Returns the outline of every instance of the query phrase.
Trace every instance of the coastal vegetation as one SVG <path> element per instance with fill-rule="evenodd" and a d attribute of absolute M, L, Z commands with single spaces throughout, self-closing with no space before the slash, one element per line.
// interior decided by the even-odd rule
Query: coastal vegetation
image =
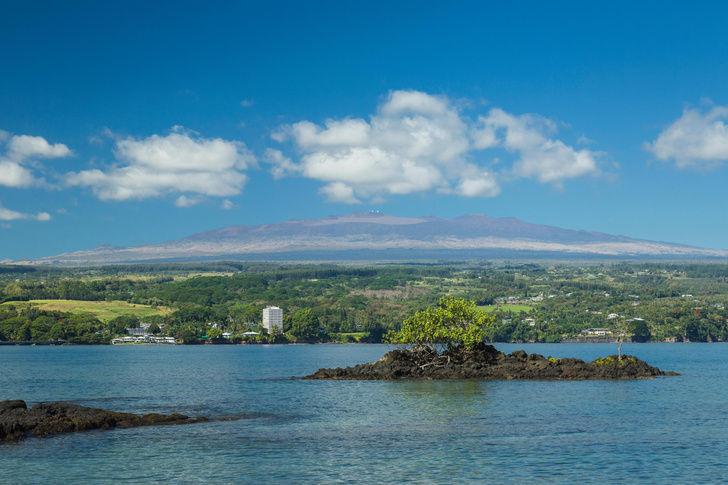
<path fill-rule="evenodd" d="M 449 363 L 454 356 L 462 357 L 475 350 L 487 338 L 486 327 L 493 323 L 494 317 L 476 308 L 475 302 L 451 296 L 441 298 L 438 305 L 416 313 L 405 320 L 399 330 L 388 332 L 385 338 L 387 342 L 400 345 L 414 357 L 416 365 L 422 366 L 437 365 L 441 363 Z"/>
<path fill-rule="evenodd" d="M 491 315 L 482 335 L 490 342 L 555 342 L 598 335 L 616 342 L 621 336 L 634 341 L 682 341 L 705 342 L 728 341 L 728 264 L 718 263 L 666 262 L 593 263 L 478 261 L 456 262 L 418 261 L 401 263 L 317 264 L 242 262 L 178 263 L 71 267 L 0 265 L 0 341 L 57 340 L 78 343 L 107 343 L 130 328 L 144 326 L 187 343 L 350 342 L 381 342 L 385 335 L 403 331 L 409 318 L 437 305 L 441 298 L 474 301 L 479 313 Z M 262 310 L 272 304 L 284 310 L 283 332 L 270 335 L 262 328 Z"/>

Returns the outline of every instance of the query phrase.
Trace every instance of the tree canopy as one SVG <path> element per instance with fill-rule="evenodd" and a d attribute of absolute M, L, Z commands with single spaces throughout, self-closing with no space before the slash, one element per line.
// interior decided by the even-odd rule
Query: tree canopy
<path fill-rule="evenodd" d="M 292 316 L 292 324 L 291 333 L 296 339 L 305 340 L 312 340 L 317 338 L 320 325 L 318 317 L 308 308 L 297 310 Z"/>
<path fill-rule="evenodd" d="M 425 347 L 438 353 L 450 350 L 454 347 L 461 345 L 467 350 L 471 350 L 478 344 L 484 341 L 486 334 L 486 328 L 493 323 L 495 317 L 477 309 L 475 302 L 461 298 L 449 297 L 441 298 L 438 306 L 419 311 L 404 321 L 400 330 L 388 332 L 385 337 L 388 342 L 396 344 L 413 345 L 417 347 Z"/>

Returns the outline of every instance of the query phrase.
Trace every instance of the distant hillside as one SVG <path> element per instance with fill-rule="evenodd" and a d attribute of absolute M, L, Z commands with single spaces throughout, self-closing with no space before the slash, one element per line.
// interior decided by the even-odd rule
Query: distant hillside
<path fill-rule="evenodd" d="M 294 220 L 273 224 L 228 227 L 191 235 L 182 239 L 130 247 L 120 247 L 106 244 L 94 249 L 62 254 L 56 256 L 18 262 L 37 264 L 113 263 L 118 262 L 213 259 L 357 259 L 356 255 L 381 254 L 383 259 L 414 259 L 429 254 L 439 258 L 490 257 L 530 257 L 536 255 L 551 257 L 633 257 L 720 258 L 728 256 L 728 251 L 700 248 L 683 245 L 634 239 L 627 237 L 527 223 L 514 218 L 495 218 L 481 214 L 469 214 L 451 219 L 442 219 L 434 217 L 406 218 L 374 212 L 359 212 L 343 216 L 330 216 L 324 219 Z"/>

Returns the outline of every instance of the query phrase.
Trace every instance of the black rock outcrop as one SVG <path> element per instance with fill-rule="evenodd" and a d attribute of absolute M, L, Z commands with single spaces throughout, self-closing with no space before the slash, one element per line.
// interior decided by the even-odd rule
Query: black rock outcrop
<path fill-rule="evenodd" d="M 175 424 L 183 424 L 206 421 L 204 417 L 191 418 L 181 414 L 162 415 L 153 413 L 140 416 L 133 414 L 110 411 L 61 402 L 40 403 L 29 409 L 23 400 L 13 400 L 9 401 L 0 401 L 0 441 L 17 441 L 29 436 L 42 437 L 64 433 L 84 431 L 98 429 L 104 430 L 119 427 L 125 428 L 141 426 Z"/>
<path fill-rule="evenodd" d="M 507 355 L 498 351 L 491 345 L 482 344 L 472 351 L 468 352 L 457 351 L 450 354 L 446 353 L 433 359 L 422 360 L 420 353 L 409 350 L 392 350 L 377 362 L 357 365 L 353 367 L 329 369 L 321 369 L 303 379 L 364 380 L 425 379 L 475 379 L 488 380 L 521 379 L 549 380 L 624 379 L 653 378 L 659 376 L 680 375 L 674 372 L 664 372 L 633 356 L 621 355 L 621 361 L 617 355 L 597 359 L 589 363 L 579 359 L 569 358 L 560 359 L 546 358 L 538 354 L 528 354 L 522 349 Z"/>

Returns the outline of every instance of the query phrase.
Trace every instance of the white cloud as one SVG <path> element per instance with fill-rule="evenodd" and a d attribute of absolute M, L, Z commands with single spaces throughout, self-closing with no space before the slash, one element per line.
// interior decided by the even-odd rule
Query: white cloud
<path fill-rule="evenodd" d="M 18 136 L 17 135 L 12 137 L 8 143 L 9 157 L 15 160 L 23 160 L 34 157 L 49 158 L 62 158 L 72 155 L 72 151 L 65 145 L 60 143 L 51 145 L 43 137 L 37 136 L 22 135 Z"/>
<path fill-rule="evenodd" d="M 202 170 L 216 172 L 232 169 L 245 169 L 252 160 L 252 156 L 247 150 L 242 143 L 226 141 L 221 139 L 212 139 L 194 138 L 187 133 L 173 133 L 165 137 L 155 135 L 143 140 L 136 140 L 132 138 L 118 141 L 116 145 L 116 152 L 119 159 L 128 163 L 149 168 L 156 171 L 193 172 Z"/>
<path fill-rule="evenodd" d="M 728 117 L 728 106 L 716 106 L 706 113 L 702 113 L 697 109 L 686 108 L 683 112 L 682 116 L 661 132 L 657 139 L 651 143 L 645 143 L 644 148 L 654 154 L 657 159 L 666 162 L 672 160 L 678 168 L 711 169 L 728 160 L 728 128 L 725 122 Z"/>
<path fill-rule="evenodd" d="M 198 204 L 202 201 L 202 197 L 189 197 L 182 195 L 177 198 L 175 202 L 175 206 L 182 208 L 187 208 L 192 207 Z"/>
<path fill-rule="evenodd" d="M 368 144 L 371 127 L 365 120 L 345 120 L 341 121 L 329 120 L 325 122 L 327 128 L 323 130 L 313 123 L 307 121 L 303 121 L 290 126 L 291 134 L 301 148 L 306 149 L 318 149 L 324 147 L 334 147 L 363 146 Z"/>
<path fill-rule="evenodd" d="M 589 138 L 584 135 L 581 135 L 577 140 L 576 144 L 579 145 L 587 145 L 594 144 L 597 142 L 596 141 Z"/>
<path fill-rule="evenodd" d="M 589 175 L 599 175 L 598 161 L 599 153 L 584 149 L 577 150 L 557 139 L 548 137 L 556 132 L 556 123 L 540 116 L 529 114 L 517 116 L 496 108 L 490 110 L 487 116 L 480 116 L 478 121 L 480 126 L 475 132 L 474 138 L 485 132 L 487 137 L 495 136 L 496 144 L 517 155 L 512 168 L 512 176 L 519 178 L 536 178 L 539 182 L 560 184 L 563 180 Z"/>
<path fill-rule="evenodd" d="M 280 131 L 271 133 L 270 138 L 278 142 L 282 142 L 286 141 L 287 137 L 286 132 L 282 130 Z M 287 126 L 282 127 L 285 129 L 290 128 Z"/>
<path fill-rule="evenodd" d="M 72 151 L 65 145 L 60 143 L 51 145 L 44 138 L 39 136 L 19 135 L 11 136 L 8 132 L 0 130 L 0 143 L 7 143 L 5 153 L 0 156 L 0 186 L 19 188 L 26 188 L 34 186 L 40 186 L 45 183 L 44 179 L 36 177 L 34 170 L 43 169 L 41 165 L 32 160 L 36 158 L 58 158 L 72 156 Z"/>
<path fill-rule="evenodd" d="M 491 197 L 500 194 L 502 180 L 518 178 L 534 178 L 543 183 L 560 184 L 564 179 L 598 174 L 597 153 L 586 150 L 578 151 L 551 136 L 556 133 L 556 122 L 534 115 L 513 116 L 500 109 L 493 109 L 475 123 L 463 116 L 448 98 L 415 91 L 394 91 L 387 96 L 369 120 L 360 119 L 326 120 L 322 126 L 308 121 L 283 126 L 270 137 L 280 143 L 291 139 L 300 156 L 296 164 L 278 150 L 267 150 L 265 160 L 274 166 L 271 171 L 276 179 L 286 175 L 299 175 L 327 183 L 320 191 L 330 202 L 361 203 L 363 199 L 374 200 L 386 195 L 434 191 L 472 197 Z M 496 174 L 490 167 L 499 161 L 484 150 L 505 150 L 515 155 L 513 166 Z M 475 158 L 486 158 L 477 164 Z"/>
<path fill-rule="evenodd" d="M 195 196 L 227 197 L 240 194 L 248 177 L 241 171 L 256 163 L 255 157 L 241 142 L 202 138 L 194 133 L 174 127 L 174 132 L 166 136 L 153 135 L 145 139 L 125 138 L 116 141 L 115 155 L 120 164 L 105 171 L 96 169 L 67 174 L 65 180 L 68 185 L 91 187 L 95 195 L 102 200 L 116 200 L 143 199 L 177 193 L 184 197 L 177 197 L 176 204 L 187 208 L 191 202 L 197 200 Z"/>
<path fill-rule="evenodd" d="M 468 197 L 493 197 L 499 195 L 501 190 L 495 175 L 489 172 L 477 172 L 477 169 L 463 177 L 455 190 L 457 194 Z"/>
<path fill-rule="evenodd" d="M 254 100 L 248 99 L 243 99 L 240 103 L 241 107 L 249 107 L 255 104 Z"/>
<path fill-rule="evenodd" d="M 439 97 L 416 91 L 406 90 L 391 92 L 386 103 L 380 107 L 380 111 L 384 114 L 389 116 L 407 113 L 429 116 L 434 118 L 453 113 L 449 100 L 443 97 Z"/>
<path fill-rule="evenodd" d="M 41 221 L 49 221 L 51 218 L 50 214 L 44 212 L 40 212 L 34 215 L 33 214 L 23 213 L 5 208 L 4 208 L 0 202 L 0 221 L 5 221 L 22 220 L 27 219 Z"/>
<path fill-rule="evenodd" d="M 235 204 L 231 201 L 228 199 L 224 199 L 221 203 L 220 207 L 225 210 L 230 210 L 239 207 L 239 206 Z"/>
<path fill-rule="evenodd" d="M 25 188 L 30 187 L 39 183 L 30 170 L 19 163 L 14 161 L 0 159 L 0 185 L 8 187 L 21 188 Z"/>
<path fill-rule="evenodd" d="M 278 150 L 267 148 L 264 157 L 265 161 L 273 165 L 269 172 L 275 177 L 273 178 L 277 180 L 286 176 L 287 174 L 296 172 L 298 170 L 298 166 L 293 163 L 290 158 L 284 156 L 282 152 Z"/>
<path fill-rule="evenodd" d="M 341 182 L 334 182 L 319 189 L 319 193 L 326 196 L 329 202 L 336 202 L 350 204 L 358 204 L 362 202 L 355 197 L 353 188 Z"/>

